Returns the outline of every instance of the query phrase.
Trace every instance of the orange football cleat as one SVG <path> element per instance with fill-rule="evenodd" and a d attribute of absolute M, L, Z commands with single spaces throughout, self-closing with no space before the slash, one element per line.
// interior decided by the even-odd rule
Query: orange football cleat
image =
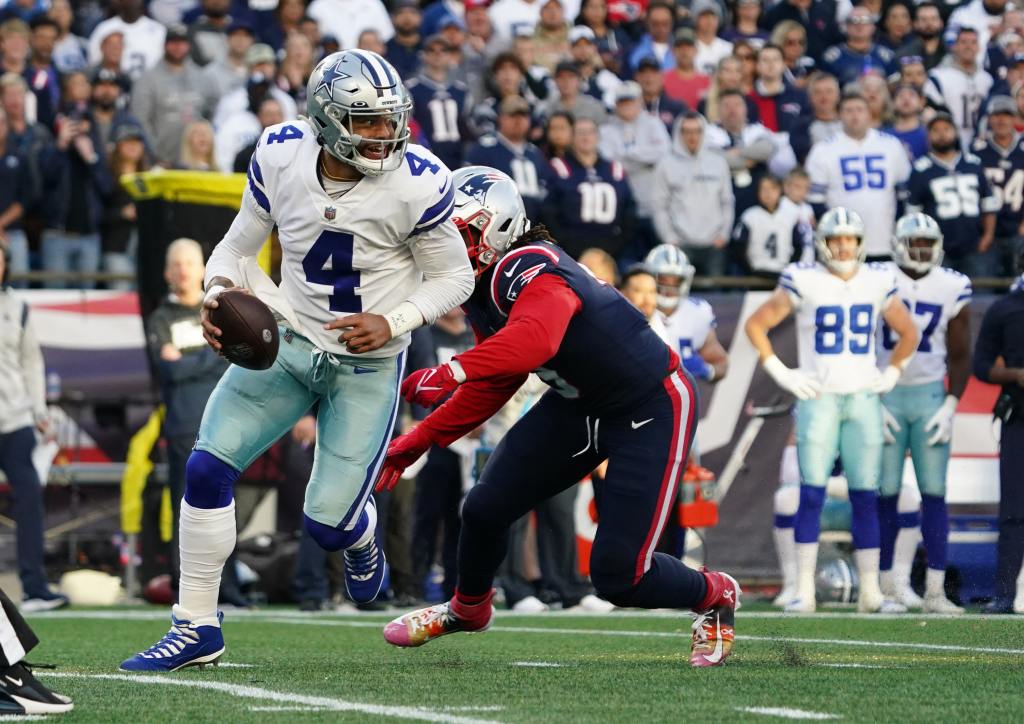
<path fill-rule="evenodd" d="M 383 633 L 385 640 L 392 645 L 403 647 L 417 647 L 441 636 L 462 631 L 471 633 L 483 631 L 490 627 L 494 614 L 494 609 L 489 599 L 485 602 L 489 609 L 489 614 L 485 622 L 479 623 L 458 618 L 451 610 L 451 602 L 436 605 L 416 610 L 393 620 L 385 626 Z"/>
<path fill-rule="evenodd" d="M 740 605 L 739 598 L 742 590 L 734 578 L 725 573 L 709 571 L 705 567 L 702 571 L 708 585 L 708 593 L 705 599 L 695 611 L 695 619 L 692 626 L 693 631 L 690 662 L 693 667 L 705 667 L 722 665 L 731 652 L 734 640 L 734 625 L 735 611 Z"/>

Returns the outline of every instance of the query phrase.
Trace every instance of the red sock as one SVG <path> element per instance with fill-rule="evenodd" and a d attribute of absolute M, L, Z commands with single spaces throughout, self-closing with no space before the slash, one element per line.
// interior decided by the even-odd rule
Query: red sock
<path fill-rule="evenodd" d="M 491 600 L 495 593 L 494 588 L 485 594 L 477 595 L 467 595 L 456 589 L 455 595 L 450 602 L 450 608 L 456 617 L 466 622 L 484 624 L 491 618 Z"/>
<path fill-rule="evenodd" d="M 705 569 L 700 571 L 706 581 L 707 591 L 705 597 L 693 610 L 698 611 L 702 611 L 708 608 L 720 597 L 722 590 L 721 583 L 721 579 L 718 574 Z"/>

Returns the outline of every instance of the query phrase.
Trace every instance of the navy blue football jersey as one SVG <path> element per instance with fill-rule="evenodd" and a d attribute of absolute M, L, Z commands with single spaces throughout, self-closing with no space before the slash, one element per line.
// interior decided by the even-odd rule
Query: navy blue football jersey
<path fill-rule="evenodd" d="M 626 411 L 650 396 L 670 371 L 670 350 L 651 328 L 646 318 L 614 288 L 601 282 L 557 246 L 542 241 L 512 250 L 481 277 L 473 294 L 463 307 L 478 333 L 487 338 L 503 328 L 514 305 L 525 287 L 541 274 L 555 274 L 563 279 L 582 302 L 582 308 L 571 320 L 556 354 L 535 372 L 551 387 L 564 397 L 578 400 L 585 409 L 596 415 Z"/>
<path fill-rule="evenodd" d="M 838 78 L 840 86 L 857 81 L 861 76 L 871 73 L 876 73 L 887 79 L 894 71 L 894 53 L 890 49 L 874 43 L 868 53 L 864 54 L 854 51 L 844 43 L 830 48 L 823 55 L 824 69 Z"/>
<path fill-rule="evenodd" d="M 907 184 L 907 209 L 921 211 L 933 217 L 938 223 L 944 235 L 943 245 L 948 257 L 956 259 L 961 258 L 976 249 L 981 231 L 981 214 L 998 212 L 1000 202 L 992 193 L 979 159 L 972 154 L 960 154 L 951 168 L 939 162 L 931 155 L 925 156 L 916 161 Z"/>
<path fill-rule="evenodd" d="M 467 88 L 462 82 L 440 83 L 422 74 L 407 82 L 407 89 L 413 101 L 413 116 L 430 148 L 450 169 L 461 168 L 465 142 L 470 136 L 461 110 L 466 106 Z"/>
<path fill-rule="evenodd" d="M 541 152 L 533 143 L 513 144 L 498 133 L 485 136 L 467 150 L 465 158 L 465 165 L 480 165 L 492 167 L 505 173 L 513 179 L 524 201 L 528 218 L 539 218 L 546 195 L 549 176 L 549 165 Z"/>
<path fill-rule="evenodd" d="M 601 159 L 591 168 L 585 167 L 569 153 L 565 158 L 555 158 L 549 163 L 553 171 L 550 178 L 544 218 L 558 244 L 576 258 L 588 247 L 600 247 L 615 257 L 628 240 L 633 211 L 633 199 L 624 169 L 619 162 Z"/>
<path fill-rule="evenodd" d="M 1000 202 L 1000 208 L 997 215 L 996 237 L 1013 237 L 1018 234 L 1018 230 L 1024 220 L 1024 161 L 1024 139 L 1017 137 L 1007 150 L 1000 149 L 991 141 L 980 141 L 974 145 L 974 153 L 978 156 L 994 194 Z"/>

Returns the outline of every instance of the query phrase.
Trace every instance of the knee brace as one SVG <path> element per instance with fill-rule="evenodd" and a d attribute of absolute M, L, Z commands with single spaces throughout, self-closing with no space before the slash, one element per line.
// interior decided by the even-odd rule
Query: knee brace
<path fill-rule="evenodd" d="M 800 485 L 799 503 L 794 526 L 794 534 L 796 543 L 817 543 L 820 531 L 820 519 L 825 497 L 825 488 L 811 485 Z"/>
<path fill-rule="evenodd" d="M 372 538 L 376 524 L 376 512 L 373 504 L 368 502 L 353 528 L 347 531 L 321 523 L 310 518 L 304 514 L 304 526 L 309 535 L 324 549 L 328 551 L 336 551 L 364 545 Z"/>
<path fill-rule="evenodd" d="M 194 508 L 211 509 L 227 507 L 233 501 L 233 486 L 240 475 L 240 472 L 210 453 L 202 450 L 193 450 L 186 463 L 186 482 L 184 496 L 185 501 Z"/>

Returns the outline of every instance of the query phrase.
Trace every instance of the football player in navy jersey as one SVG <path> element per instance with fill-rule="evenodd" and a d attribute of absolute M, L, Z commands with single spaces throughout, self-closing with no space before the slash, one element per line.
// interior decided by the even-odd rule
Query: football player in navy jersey
<path fill-rule="evenodd" d="M 680 365 L 679 357 L 654 332 L 643 315 L 615 289 L 600 282 L 554 244 L 543 225 L 531 230 L 522 202 L 510 177 L 491 169 L 472 166 L 456 172 L 457 199 L 452 218 L 461 231 L 477 275 L 476 290 L 464 306 L 478 339 L 477 346 L 443 365 L 415 371 L 403 382 L 403 396 L 416 404 L 431 405 L 449 393 L 453 396 L 411 431 L 391 442 L 377 489 L 391 488 L 403 471 L 433 445 L 447 446 L 485 421 L 507 401 L 533 371 L 552 388 L 507 432 L 464 501 L 456 593 L 449 602 L 408 613 L 385 626 L 384 639 L 396 646 L 418 646 L 447 633 L 485 630 L 492 621 L 493 574 L 506 555 L 508 527 L 542 501 L 570 487 L 607 459 L 607 476 L 595 486 L 599 523 L 590 559 L 591 578 L 599 596 L 619 606 L 693 609 L 696 614 L 690 660 L 693 666 L 721 665 L 732 649 L 734 613 L 741 590 L 733 578 L 724 573 L 690 569 L 675 557 L 654 551 L 673 504 L 697 423 L 697 401 L 693 380 Z"/>
<path fill-rule="evenodd" d="M 623 167 L 619 162 L 603 159 L 598 152 L 598 127 L 590 118 L 579 118 L 575 123 L 572 151 L 563 158 L 552 158 L 550 165 L 554 172 L 550 178 L 544 218 L 553 235 L 560 240 L 560 245 L 575 259 L 587 247 L 599 247 L 615 257 L 630 237 L 635 213 L 633 199 Z"/>
<path fill-rule="evenodd" d="M 467 87 L 461 81 L 449 81 L 449 72 L 451 68 L 452 48 L 444 36 L 438 34 L 425 39 L 422 51 L 422 71 L 413 79 L 407 82 L 406 87 L 413 100 L 413 116 L 430 148 L 449 168 L 457 168 L 462 165 L 464 142 L 470 137 L 462 110 L 466 107 Z"/>

